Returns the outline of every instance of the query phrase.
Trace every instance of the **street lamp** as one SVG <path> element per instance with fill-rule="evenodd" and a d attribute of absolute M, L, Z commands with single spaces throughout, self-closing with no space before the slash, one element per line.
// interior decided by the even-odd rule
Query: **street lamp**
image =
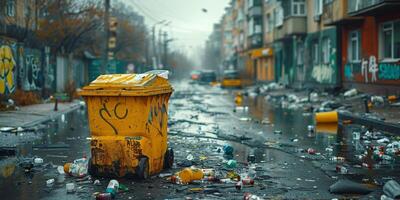
<path fill-rule="evenodd" d="M 157 58 L 158 56 L 157 57 L 158 52 L 157 54 L 156 41 L 156 26 L 158 25 L 162 25 L 166 23 L 171 23 L 166 20 L 161 20 L 152 25 L 152 43 L 153 59 L 152 57 L 153 63 L 153 68 L 156 67 L 157 67 Z"/>

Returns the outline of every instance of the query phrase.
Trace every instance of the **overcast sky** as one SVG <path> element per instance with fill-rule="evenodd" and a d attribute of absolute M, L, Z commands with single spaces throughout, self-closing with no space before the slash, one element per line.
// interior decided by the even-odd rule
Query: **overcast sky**
<path fill-rule="evenodd" d="M 172 22 L 168 27 L 164 26 L 156 26 L 168 32 L 170 37 L 175 39 L 170 46 L 173 48 L 178 48 L 193 55 L 196 48 L 203 45 L 212 30 L 213 24 L 219 22 L 220 19 L 224 12 L 224 8 L 229 5 L 229 0 L 122 0 L 133 7 L 134 9 L 145 17 L 145 23 L 150 27 L 159 21 L 166 20 Z M 207 12 L 202 11 L 203 7 Z"/>

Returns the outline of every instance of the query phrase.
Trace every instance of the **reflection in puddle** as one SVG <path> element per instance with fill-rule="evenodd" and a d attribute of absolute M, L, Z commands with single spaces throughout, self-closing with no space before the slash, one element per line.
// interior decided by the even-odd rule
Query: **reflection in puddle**
<path fill-rule="evenodd" d="M 319 133 L 336 134 L 338 133 L 338 124 L 336 123 L 318 123 L 316 126 L 316 132 Z"/>

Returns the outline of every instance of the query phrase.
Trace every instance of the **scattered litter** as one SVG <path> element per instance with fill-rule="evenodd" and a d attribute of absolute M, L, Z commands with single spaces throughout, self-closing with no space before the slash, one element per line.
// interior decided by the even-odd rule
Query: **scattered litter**
<path fill-rule="evenodd" d="M 189 168 L 185 168 L 182 170 L 176 173 L 177 174 L 171 177 L 171 182 L 181 184 L 188 184 L 196 180 L 201 180 L 204 176 L 203 171 L 199 169 L 193 167 Z"/>
<path fill-rule="evenodd" d="M 275 129 L 274 134 L 280 134 L 278 135 L 282 134 L 282 131 L 280 130 L 276 130 Z"/>
<path fill-rule="evenodd" d="M 106 189 L 106 193 L 112 194 L 111 195 L 111 197 L 114 199 L 118 191 L 119 187 L 119 182 L 116 180 L 110 180 L 110 181 Z"/>
<path fill-rule="evenodd" d="M 43 162 L 44 162 L 42 158 L 35 158 L 34 160 L 34 164 L 39 165 L 43 164 Z"/>
<path fill-rule="evenodd" d="M 161 178 L 169 177 L 172 176 L 172 173 L 160 173 L 159 176 Z"/>
<path fill-rule="evenodd" d="M 242 117 L 238 119 L 241 121 L 251 121 L 251 118 L 246 117 Z"/>
<path fill-rule="evenodd" d="M 87 175 L 88 171 L 88 160 L 85 158 L 80 158 L 82 159 L 77 159 L 72 163 L 66 163 L 64 166 L 64 171 L 65 173 L 75 177 L 83 177 Z"/>
<path fill-rule="evenodd" d="M 67 193 L 74 193 L 75 191 L 75 184 L 73 183 L 67 183 L 66 185 L 66 189 Z"/>
<path fill-rule="evenodd" d="M 225 144 L 223 147 L 224 154 L 227 155 L 233 155 L 234 148 L 230 145 L 229 144 Z"/>
<path fill-rule="evenodd" d="M 53 185 L 55 181 L 55 179 L 49 179 L 46 181 L 46 185 L 49 187 L 53 186 Z"/>
<path fill-rule="evenodd" d="M 96 179 L 93 183 L 93 185 L 98 186 L 102 185 L 101 184 L 100 180 Z"/>
<path fill-rule="evenodd" d="M 58 173 L 61 174 L 65 174 L 64 169 L 64 167 L 62 166 L 58 166 L 57 169 Z"/>
<path fill-rule="evenodd" d="M 10 131 L 15 130 L 15 128 L 13 127 L 1 127 L 0 130 L 2 132 L 12 132 Z"/>
<path fill-rule="evenodd" d="M 400 198 L 400 184 L 393 180 L 391 180 L 384 184 L 383 190 L 384 194 L 391 198 L 396 199 Z"/>
<path fill-rule="evenodd" d="M 338 194 L 367 194 L 371 192 L 372 192 L 372 190 L 361 184 L 348 180 L 340 180 L 330 186 L 329 190 L 331 193 Z"/>
<path fill-rule="evenodd" d="M 344 93 L 344 97 L 351 97 L 357 95 L 358 93 L 357 89 L 351 89 L 349 90 Z"/>
<path fill-rule="evenodd" d="M 232 169 L 237 167 L 237 161 L 235 160 L 230 160 L 226 163 L 226 167 Z"/>
<path fill-rule="evenodd" d="M 191 161 L 193 161 L 194 157 L 192 154 L 188 154 L 186 158 L 186 160 Z"/>

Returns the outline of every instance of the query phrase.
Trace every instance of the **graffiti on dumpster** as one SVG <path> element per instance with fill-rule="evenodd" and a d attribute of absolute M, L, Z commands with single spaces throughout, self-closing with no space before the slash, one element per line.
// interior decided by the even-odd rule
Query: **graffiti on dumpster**
<path fill-rule="evenodd" d="M 163 136 L 163 132 L 162 131 L 164 119 L 167 115 L 167 109 L 165 103 L 160 104 L 160 103 L 165 101 L 162 98 L 162 100 L 158 104 L 150 107 L 150 110 L 147 121 L 147 124 L 150 125 L 157 130 L 160 135 Z M 154 118 L 158 124 L 158 125 L 153 123 Z M 163 98 L 164 98 L 165 97 L 160 97 Z"/>
<path fill-rule="evenodd" d="M 16 63 L 14 57 L 13 52 L 10 46 L 4 45 L 0 47 L 0 94 L 8 94 L 12 93 L 15 89 L 14 75 L 13 71 L 16 66 Z"/>
<path fill-rule="evenodd" d="M 115 112 L 111 113 L 107 107 L 108 100 L 107 100 L 102 104 L 102 108 L 99 110 L 99 114 L 102 119 L 111 127 L 116 135 L 118 135 L 118 131 L 117 128 L 104 116 L 107 115 L 109 119 L 114 117 L 119 120 L 121 120 L 125 119 L 128 115 L 128 110 L 126 107 L 124 112 L 123 110 L 120 114 L 119 111 L 124 109 L 121 108 L 121 109 L 118 108 L 122 106 L 122 103 L 119 102 L 115 104 L 113 111 Z"/>

